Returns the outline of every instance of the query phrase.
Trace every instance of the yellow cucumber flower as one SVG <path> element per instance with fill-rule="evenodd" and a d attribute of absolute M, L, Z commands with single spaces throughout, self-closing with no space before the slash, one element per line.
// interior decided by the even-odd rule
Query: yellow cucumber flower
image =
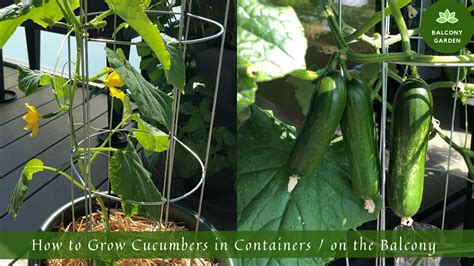
<path fill-rule="evenodd" d="M 125 96 L 125 93 L 121 90 L 119 88 L 124 86 L 125 84 L 117 72 L 114 71 L 107 75 L 107 76 L 104 82 L 105 85 L 109 88 L 111 96 L 117 98 L 121 100 L 123 100 Z"/>
<path fill-rule="evenodd" d="M 27 113 L 23 116 L 23 121 L 24 119 L 27 123 L 27 124 L 24 129 L 25 130 L 31 130 L 30 137 L 35 137 L 39 130 L 39 126 L 38 124 L 41 117 L 35 106 L 30 105 L 29 103 L 25 103 L 25 105 L 27 109 Z"/>

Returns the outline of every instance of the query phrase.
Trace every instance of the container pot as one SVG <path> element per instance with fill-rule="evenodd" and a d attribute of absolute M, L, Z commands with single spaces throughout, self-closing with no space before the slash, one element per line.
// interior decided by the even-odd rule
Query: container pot
<path fill-rule="evenodd" d="M 77 218 L 85 215 L 85 197 L 81 197 L 62 206 L 47 218 L 40 227 L 39 230 L 45 232 L 52 231 L 56 231 L 62 223 L 69 224 L 72 220 L 72 207 L 74 203 L 75 218 Z M 194 229 L 196 223 L 197 213 L 191 210 L 185 208 L 177 204 L 171 203 L 169 210 L 169 220 L 174 222 L 178 225 L 186 227 L 190 230 Z M 199 231 L 217 231 L 214 227 L 203 218 L 200 217 Z M 104 199 L 104 204 L 109 207 L 120 209 L 121 207 L 120 203 L 112 200 Z M 218 265 L 229 266 L 234 266 L 232 259 L 217 259 Z M 35 265 L 46 265 L 45 261 L 29 260 L 28 265 L 32 266 Z M 93 208 L 95 212 L 99 207 L 95 200 L 93 198 Z"/>

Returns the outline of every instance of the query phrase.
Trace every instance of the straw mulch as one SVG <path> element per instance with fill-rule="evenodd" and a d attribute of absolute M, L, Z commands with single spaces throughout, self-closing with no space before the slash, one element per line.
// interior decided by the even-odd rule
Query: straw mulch
<path fill-rule="evenodd" d="M 186 228 L 179 226 L 172 222 L 169 222 L 168 226 L 149 218 L 137 216 L 130 218 L 125 217 L 122 211 L 111 209 L 109 220 L 110 230 L 114 232 L 141 232 L 170 231 L 185 231 Z M 123 259 L 116 262 L 119 265 L 181 265 L 185 266 L 192 265 L 202 265 L 209 266 L 218 264 L 206 259 Z M 75 223 L 71 223 L 67 225 L 62 224 L 58 230 L 61 232 L 86 232 L 86 217 L 84 216 L 77 219 Z M 102 214 L 99 210 L 91 215 L 91 231 L 98 232 L 105 232 L 105 227 Z M 46 264 L 52 266 L 67 265 L 84 266 L 92 264 L 85 260 L 57 259 L 52 260 L 48 260 Z"/>

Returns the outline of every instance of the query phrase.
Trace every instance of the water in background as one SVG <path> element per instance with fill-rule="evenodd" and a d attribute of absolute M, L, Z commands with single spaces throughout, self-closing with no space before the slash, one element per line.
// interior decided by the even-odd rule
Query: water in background
<path fill-rule="evenodd" d="M 41 31 L 41 69 L 49 71 L 53 71 L 57 58 L 59 49 L 65 37 L 64 35 L 50 32 Z M 28 55 L 26 43 L 25 31 L 23 27 L 19 27 L 3 48 L 3 52 L 4 60 L 15 64 L 28 65 Z M 106 65 L 106 58 L 104 48 L 106 44 L 94 42 L 89 42 L 89 72 L 90 76 L 100 73 Z M 66 41 L 62 50 L 57 68 L 57 73 L 61 73 L 64 66 L 64 73 L 63 74 L 68 75 L 68 67 L 64 65 L 68 61 L 67 45 L 67 41 Z M 130 55 L 130 63 L 138 69 L 140 59 L 137 53 L 135 45 L 133 46 Z M 75 61 L 75 41 L 73 36 L 71 39 L 72 58 L 71 60 Z"/>

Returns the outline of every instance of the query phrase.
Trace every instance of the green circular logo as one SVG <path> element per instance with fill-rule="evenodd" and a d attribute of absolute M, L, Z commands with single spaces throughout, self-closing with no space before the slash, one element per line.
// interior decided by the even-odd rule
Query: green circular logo
<path fill-rule="evenodd" d="M 474 29 L 473 20 L 468 10 L 460 3 L 454 0 L 441 0 L 430 6 L 424 13 L 421 23 L 420 32 L 426 44 L 434 50 L 443 53 L 453 53 L 458 51 L 465 47 L 471 39 Z"/>

